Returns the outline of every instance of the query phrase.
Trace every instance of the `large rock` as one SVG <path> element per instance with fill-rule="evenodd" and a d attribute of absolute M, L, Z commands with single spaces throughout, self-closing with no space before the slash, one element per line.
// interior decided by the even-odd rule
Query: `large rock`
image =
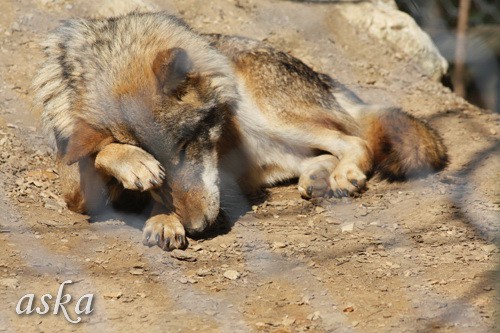
<path fill-rule="evenodd" d="M 446 72 L 448 68 L 448 63 L 439 52 L 428 35 L 423 31 L 409 15 L 398 10 L 394 0 L 376 0 L 372 2 L 359 2 L 355 3 L 349 2 L 342 3 L 338 5 L 341 14 L 355 27 L 360 30 L 368 32 L 371 36 L 389 43 L 396 51 L 404 53 L 420 68 L 423 74 L 435 80 L 439 80 Z"/>

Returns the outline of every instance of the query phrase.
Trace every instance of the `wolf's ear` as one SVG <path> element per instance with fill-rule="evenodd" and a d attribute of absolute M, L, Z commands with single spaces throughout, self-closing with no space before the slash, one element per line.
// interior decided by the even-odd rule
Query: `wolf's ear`
<path fill-rule="evenodd" d="M 192 64 L 186 51 L 180 48 L 171 48 L 158 53 L 153 63 L 152 68 L 156 76 L 160 89 L 163 93 L 168 94 L 175 90 L 178 86 L 184 82 L 188 74 L 192 68 Z"/>
<path fill-rule="evenodd" d="M 75 126 L 72 134 L 69 140 L 63 159 L 68 165 L 75 163 L 81 159 L 97 152 L 110 143 L 114 141 L 113 137 L 109 134 L 98 130 L 83 121 L 79 121 Z"/>

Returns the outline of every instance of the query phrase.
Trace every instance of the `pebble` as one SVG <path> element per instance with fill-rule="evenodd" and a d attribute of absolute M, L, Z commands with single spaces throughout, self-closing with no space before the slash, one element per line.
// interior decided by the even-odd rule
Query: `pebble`
<path fill-rule="evenodd" d="M 234 270 L 226 270 L 223 274 L 224 277 L 230 280 L 236 280 L 240 277 L 240 273 Z"/>
<path fill-rule="evenodd" d="M 294 324 L 296 320 L 295 318 L 291 317 L 285 316 L 282 321 L 282 325 L 285 326 L 290 326 Z"/>
<path fill-rule="evenodd" d="M 185 251 L 177 249 L 174 249 L 171 253 L 171 257 L 183 261 L 194 262 L 197 260 L 195 256 L 189 251 Z"/>
<path fill-rule="evenodd" d="M 143 269 L 131 269 L 129 272 L 130 274 L 135 275 L 143 275 L 144 271 L 143 273 Z"/>
<path fill-rule="evenodd" d="M 0 285 L 5 287 L 14 289 L 17 288 L 18 284 L 19 281 L 15 278 L 2 278 L 4 279 L 0 279 Z"/>
<path fill-rule="evenodd" d="M 201 268 L 197 270 L 196 275 L 202 277 L 206 276 L 213 275 L 211 270 L 209 269 L 205 269 Z"/>
<path fill-rule="evenodd" d="M 341 231 L 344 233 L 345 232 L 352 232 L 354 227 L 354 223 L 350 223 L 348 224 L 347 224 L 341 227 Z"/>
<path fill-rule="evenodd" d="M 288 245 L 282 242 L 274 242 L 272 245 L 273 248 L 284 248 Z"/>
<path fill-rule="evenodd" d="M 120 291 L 118 292 L 112 292 L 104 293 L 103 296 L 104 299 L 119 299 L 124 294 Z"/>
<path fill-rule="evenodd" d="M 495 244 L 490 244 L 482 246 L 482 250 L 488 253 L 492 253 L 497 252 L 498 249 L 497 248 Z"/>
<path fill-rule="evenodd" d="M 318 206 L 315 208 L 315 212 L 319 214 L 325 212 L 326 210 L 325 208 Z"/>
<path fill-rule="evenodd" d="M 308 320 L 313 321 L 317 320 L 317 319 L 321 318 L 321 315 L 319 311 L 315 311 L 314 313 L 308 315 L 307 318 Z"/>

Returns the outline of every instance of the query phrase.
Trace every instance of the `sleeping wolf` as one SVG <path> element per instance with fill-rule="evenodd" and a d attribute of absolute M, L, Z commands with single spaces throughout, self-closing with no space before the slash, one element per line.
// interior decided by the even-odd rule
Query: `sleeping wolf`
<path fill-rule="evenodd" d="M 42 110 L 42 123 L 56 145 L 64 197 L 71 210 L 92 214 L 110 203 L 136 204 L 149 195 L 154 198 L 155 205 L 145 225 L 143 243 L 170 250 L 187 246 L 186 235 L 200 233 L 216 222 L 220 210 L 224 184 L 235 184 L 244 194 L 289 179 L 298 178 L 299 193 L 305 198 L 328 196 L 340 197 L 352 195 L 363 189 L 368 176 L 375 172 L 394 180 L 421 175 L 442 169 L 447 163 L 445 147 L 435 132 L 420 121 L 394 108 L 383 108 L 367 105 L 344 86 L 327 75 L 315 72 L 301 61 L 264 43 L 246 38 L 220 35 L 199 35 L 179 19 L 163 12 L 153 13 L 132 13 L 124 16 L 102 19 L 75 19 L 66 21 L 49 36 L 44 44 L 45 60 L 33 83 L 36 94 L 35 102 Z"/>

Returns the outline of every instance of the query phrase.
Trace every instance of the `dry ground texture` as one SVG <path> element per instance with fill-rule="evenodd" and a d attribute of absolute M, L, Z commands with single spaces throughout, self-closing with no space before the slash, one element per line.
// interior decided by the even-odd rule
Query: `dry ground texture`
<path fill-rule="evenodd" d="M 338 5 L 259 0 L 175 1 L 127 1 L 1 0 L 0 5 L 0 209 L 0 332 L 123 332 L 144 330 L 151 332 L 492 332 L 498 330 L 498 267 L 499 193 L 498 116 L 479 109 L 454 96 L 447 88 L 422 76 L 409 59 L 372 39 L 363 31 L 355 31 L 338 13 Z M 116 14 L 135 7 L 164 8 L 180 15 L 199 31 L 238 34 L 264 40 L 297 56 L 316 69 L 330 74 L 342 81 L 368 101 L 395 104 L 428 121 L 442 135 L 450 153 L 451 164 L 443 173 L 400 184 L 370 180 L 369 189 L 361 198 L 328 199 L 311 202 L 301 200 L 293 184 L 270 189 L 268 200 L 258 205 L 242 202 L 249 210 L 230 229 L 200 240 L 191 240 L 188 251 L 168 253 L 141 245 L 141 216 L 89 222 L 87 217 L 69 212 L 59 197 L 59 183 L 51 151 L 39 129 L 38 117 L 30 112 L 29 83 L 42 56 L 37 43 L 61 18 Z M 69 324 L 62 315 L 17 316 L 14 309 L 19 298 L 28 293 L 55 295 L 60 282 L 70 279 L 76 282 L 65 289 L 75 297 L 93 292 L 95 310 L 78 325 Z"/>

